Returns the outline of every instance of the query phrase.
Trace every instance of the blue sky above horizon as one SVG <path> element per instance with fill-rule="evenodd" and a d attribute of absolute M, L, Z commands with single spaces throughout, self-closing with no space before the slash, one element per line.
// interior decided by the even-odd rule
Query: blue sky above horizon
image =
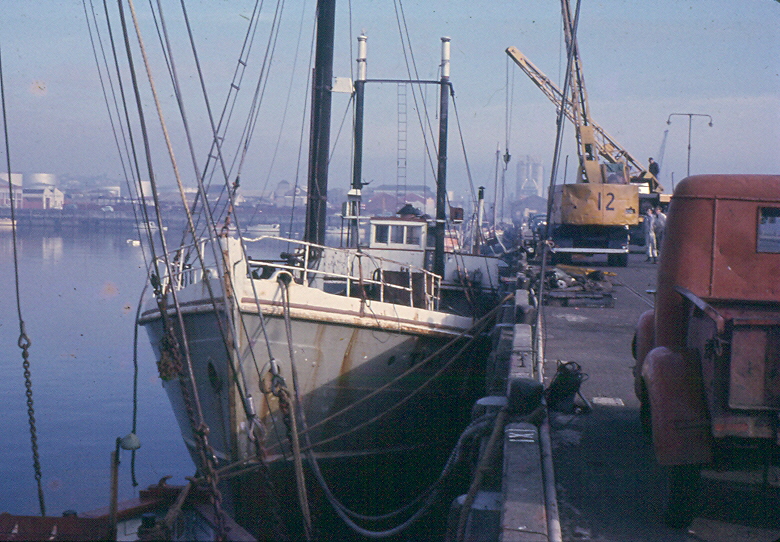
<path fill-rule="evenodd" d="M 667 129 L 661 181 L 667 186 L 686 175 L 688 122 L 680 116 L 665 124 L 669 113 L 711 114 L 714 127 L 697 118 L 693 121 L 691 173 L 780 173 L 780 3 L 773 0 L 660 0 L 652 3 L 629 0 L 582 0 L 579 44 L 593 119 L 640 159 L 657 155 Z M 474 185 L 493 186 L 496 147 L 508 147 L 514 157 L 530 156 L 550 167 L 555 134 L 555 108 L 519 69 L 510 64 L 503 50 L 515 45 L 553 80 L 560 81 L 564 58 L 558 0 L 478 2 L 406 0 L 403 5 L 420 77 L 437 78 L 441 35 L 452 37 L 452 77 L 457 109 Z M 81 0 L 43 0 L 34 4 L 21 0 L 4 0 L 0 34 L 13 171 L 123 178 L 100 87 Z M 286 3 L 271 79 L 261 115 L 244 186 L 251 189 L 306 174 L 298 160 L 315 1 Z M 362 29 L 368 37 L 369 77 L 403 78 L 406 74 L 393 2 L 388 0 L 338 1 L 335 76 L 349 76 L 354 66 L 355 38 Z M 190 0 L 187 4 L 214 109 L 219 109 L 232 74 L 253 2 L 234 0 Z M 365 178 L 383 184 L 395 182 L 397 123 L 395 86 L 371 87 L 368 98 Z M 177 2 L 164 1 L 164 7 L 176 50 L 180 76 L 194 97 L 188 103 L 193 131 L 201 135 L 197 152 L 205 157 L 209 131 L 188 58 Z M 333 99 L 334 149 L 331 183 L 349 183 L 348 98 L 342 95 Z M 451 187 L 465 187 L 466 178 L 454 116 L 450 120 Z M 261 63 L 274 3 L 266 1 L 246 85 L 250 93 L 255 83 L 250 71 Z M 410 149 L 407 175 L 410 184 L 432 181 L 430 167 Z M 146 3 L 136 1 L 148 47 L 157 45 Z M 172 105 L 163 67 L 153 52 L 154 69 L 168 106 Z M 409 148 L 423 146 L 422 139 L 413 139 L 417 115 L 409 106 Z M 573 132 L 567 127 L 564 152 L 574 162 Z M 512 89 L 511 132 L 507 134 L 507 81 Z M 435 111 L 435 93 L 428 93 L 429 109 Z M 279 128 L 285 103 L 289 103 L 283 129 Z M 180 152 L 179 163 L 190 164 L 185 152 Z M 270 149 L 279 148 L 271 166 Z M 297 49 L 296 73 L 290 73 Z M 508 176 L 514 177 L 512 161 Z"/>

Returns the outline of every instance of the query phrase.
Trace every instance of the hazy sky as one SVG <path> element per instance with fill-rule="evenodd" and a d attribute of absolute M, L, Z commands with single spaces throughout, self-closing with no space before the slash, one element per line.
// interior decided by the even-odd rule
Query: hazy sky
<path fill-rule="evenodd" d="M 702 118 L 693 118 L 691 173 L 780 173 L 780 3 L 774 0 L 582 0 L 579 42 L 592 117 L 641 161 L 658 154 L 668 129 L 660 179 L 667 189 L 686 175 L 688 118 L 673 116 L 671 126 L 665 122 L 671 113 L 711 114 L 713 128 Z M 527 154 L 550 167 L 555 135 L 555 108 L 503 52 L 515 45 L 559 85 L 564 59 L 558 0 L 479 1 L 407 0 L 402 4 L 420 78 L 437 79 L 441 36 L 452 38 L 451 80 L 457 97 L 450 107 L 450 186 L 463 189 L 466 178 L 457 119 L 461 127 L 474 184 L 492 187 L 497 145 L 513 154 L 507 179 L 514 178 L 514 163 Z M 13 172 L 124 178 L 97 74 L 82 0 L 3 0 L 0 35 Z M 298 168 L 298 142 L 301 136 L 315 1 L 285 3 L 276 49 L 246 166 L 241 174 L 246 188 L 257 189 L 299 176 L 305 183 L 305 167 Z M 213 110 L 222 108 L 254 2 L 243 0 L 193 0 L 186 2 Z M 405 78 L 406 66 L 400 43 L 395 3 L 388 0 L 339 0 L 335 75 L 348 77 L 354 68 L 355 38 L 362 29 L 368 37 L 370 78 Z M 396 183 L 397 86 L 374 85 L 367 96 L 365 179 L 380 184 Z M 201 167 L 208 148 L 210 130 L 185 41 L 179 1 L 162 0 L 165 18 L 175 49 L 177 70 L 184 86 L 189 121 L 196 138 L 196 156 Z M 181 140 L 171 92 L 147 2 L 135 1 L 177 149 L 177 158 L 185 178 L 192 178 L 193 164 Z M 266 1 L 232 124 L 241 128 L 263 59 L 276 2 Z M 349 115 L 338 139 L 335 135 L 348 109 L 348 95 L 336 95 L 333 101 L 334 149 L 331 184 L 349 185 Z M 406 175 L 408 184 L 431 183 L 432 173 L 422 157 L 416 107 L 410 89 L 407 96 L 408 162 Z M 157 122 L 133 35 L 149 124 Z M 431 86 L 426 92 L 431 120 L 435 124 L 437 91 Z M 564 153 L 574 162 L 573 132 L 567 128 Z M 154 153 L 163 157 L 158 128 L 154 128 Z M 102 16 L 103 3 L 87 0 L 86 7 Z M 170 168 L 158 167 L 157 177 L 171 183 Z M 117 33 L 116 1 L 111 1 L 112 23 Z M 513 98 L 508 108 L 507 82 Z M 107 44 L 104 25 L 100 35 Z"/>

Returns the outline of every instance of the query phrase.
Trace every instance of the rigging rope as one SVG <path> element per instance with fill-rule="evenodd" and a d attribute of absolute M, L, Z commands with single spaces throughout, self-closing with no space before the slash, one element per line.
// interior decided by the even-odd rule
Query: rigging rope
<path fill-rule="evenodd" d="M 6 167 L 10 202 L 14 271 L 15 292 L 16 304 L 20 333 L 17 343 L 22 352 L 25 386 L 26 403 L 28 410 L 28 419 L 30 431 L 34 470 L 41 516 L 46 516 L 44 496 L 42 485 L 42 472 L 38 450 L 37 431 L 34 408 L 29 356 L 29 349 L 32 343 L 26 333 L 24 320 L 22 315 L 20 289 L 15 210 L 16 198 L 13 186 L 10 153 L 10 147 L 5 95 L 5 84 L 2 65 L 2 55 L 0 50 L 0 99 L 2 107 L 4 140 L 6 157 Z"/>
<path fill-rule="evenodd" d="M 290 302 L 288 285 L 284 275 L 279 275 L 278 282 L 283 292 L 284 308 L 284 320 L 288 346 L 294 390 L 293 400 L 289 400 L 290 396 L 286 393 L 289 404 L 289 411 L 285 419 L 289 424 L 289 434 L 293 447 L 294 462 L 296 479 L 296 485 L 304 523 L 304 532 L 307 540 L 311 540 L 313 534 L 312 531 L 311 516 L 302 464 L 302 459 L 297 422 L 299 414 L 305 426 L 305 419 L 302 404 L 300 398 L 297 370 L 295 362 L 291 325 L 289 311 Z"/>
<path fill-rule="evenodd" d="M 431 354 L 390 381 L 349 404 L 339 411 L 306 428 L 303 432 L 304 434 L 350 411 L 376 395 L 395 385 L 400 380 L 411 374 L 444 352 L 458 341 L 471 334 L 472 336 L 456 355 L 452 356 L 439 371 L 442 372 L 448 368 L 474 339 L 489 323 L 504 303 L 514 296 L 510 294 L 492 310 L 479 319 L 472 327 L 455 337 Z M 405 403 L 409 399 L 403 399 L 398 403 L 391 407 L 385 412 L 366 422 L 314 444 L 315 447 L 344 436 L 380 419 L 389 412 Z M 417 390 L 413 391 L 412 395 L 417 393 L 431 381 L 440 374 L 436 373 L 422 384 Z"/>
<path fill-rule="evenodd" d="M 427 158 L 434 178 L 437 176 L 430 147 L 433 146 L 433 152 L 437 153 L 437 144 L 434 134 L 434 130 L 430 122 L 430 115 L 428 114 L 427 101 L 422 98 L 422 90 L 415 91 L 415 86 L 411 85 L 414 103 L 422 133 L 423 140 Z M 394 5 L 400 38 L 408 75 L 409 79 L 419 80 L 420 79 L 414 56 L 412 52 L 411 40 L 401 0 L 394 0 Z M 417 97 L 417 92 L 421 93 L 422 108 Z M 427 121 L 427 132 L 423 118 Z M 429 136 L 431 141 L 429 147 Z M 410 61 L 409 57 L 411 57 L 411 66 Z"/>
<path fill-rule="evenodd" d="M 552 228 L 551 217 L 554 197 L 548 196 L 547 213 L 547 227 L 545 233 L 545 241 L 542 246 L 540 280 L 535 304 L 541 309 L 537 311 L 535 327 L 536 331 L 534 338 L 534 350 L 536 358 L 534 362 L 536 374 L 540 382 L 544 383 L 544 344 L 542 333 L 546 333 L 546 326 L 542 325 L 547 313 L 543 304 L 545 284 L 543 279 L 546 275 L 547 258 L 551 247 L 551 238 Z M 564 129 L 564 118 L 565 102 L 571 80 L 573 62 L 576 48 L 570 43 L 567 52 L 567 66 L 561 95 L 563 102 L 558 112 L 556 123 L 557 127 L 555 144 L 548 190 L 548 194 L 554 194 Z M 571 28 L 572 44 L 575 40 L 579 19 L 581 0 L 577 0 L 574 20 Z M 563 24 L 569 24 L 565 20 Z"/>
<path fill-rule="evenodd" d="M 289 427 L 296 460 L 296 474 L 299 496 L 304 514 L 304 523 L 308 537 L 310 525 L 302 469 L 298 463 L 301 450 L 297 433 L 296 419 L 299 414 L 303 429 L 301 433 L 306 440 L 307 459 L 318 482 L 331 505 L 345 524 L 357 533 L 370 538 L 383 538 L 395 535 L 405 530 L 430 508 L 438 494 L 439 487 L 456 462 L 465 436 L 475 431 L 469 431 L 477 420 L 463 433 L 438 479 L 411 502 L 392 512 L 378 516 L 363 515 L 348 509 L 333 494 L 322 474 L 313 452 L 313 447 L 350 433 L 376 421 L 403 404 L 433 380 L 442 374 L 462 353 L 489 322 L 487 314 L 469 330 L 463 332 L 459 337 L 452 340 L 440 349 L 384 386 L 354 402 L 334 415 L 340 415 L 424 365 L 436 355 L 443 351 L 469 332 L 474 333 L 463 347 L 454 355 L 433 375 L 403 399 L 378 416 L 335 437 L 312 444 L 310 440 L 310 430 L 328 420 L 324 420 L 308 428 L 302 405 L 297 375 L 290 318 L 290 303 L 288 283 L 280 275 L 279 283 L 283 291 L 283 311 L 293 380 L 294 396 L 293 407 L 288 402 L 290 393 L 283 389 L 278 389 L 275 393 L 280 400 L 280 409 L 288 409 Z M 387 520 L 403 513 L 422 500 L 422 506 L 400 525 L 384 531 L 373 531 L 360 527 L 351 518 L 374 521 Z M 488 314 L 496 314 L 495 309 Z"/>
<path fill-rule="evenodd" d="M 171 288 L 169 283 L 169 290 L 175 306 L 179 327 L 182 331 L 182 343 L 186 364 L 185 368 L 192 390 L 188 390 L 184 378 L 179 378 L 180 388 L 187 407 L 187 411 L 203 467 L 210 482 L 210 492 L 217 520 L 217 530 L 219 538 L 225 538 L 226 529 L 224 513 L 221 508 L 221 495 L 217 487 L 217 480 L 215 474 L 214 455 L 208 442 L 208 428 L 205 423 L 193 370 L 188 341 L 181 310 L 175 288 Z M 166 299 L 159 287 L 159 275 L 157 275 L 156 295 L 158 300 L 158 305 L 166 330 L 166 336 L 172 347 L 169 352 L 176 360 L 180 360 L 180 351 L 167 315 Z M 133 0 L 128 0 L 133 22 L 149 79 L 151 85 L 161 122 L 162 116 L 154 85 L 139 28 Z M 148 135 L 146 131 L 135 71 L 131 69 L 140 120 L 142 124 L 147 161 L 150 172 L 150 181 L 154 183 L 150 156 Z M 160 234 L 160 239 L 163 246 L 163 257 L 168 275 L 172 280 L 174 276 L 166 247 L 166 241 L 163 232 L 159 204 L 156 209 Z M 120 13 L 129 62 L 132 58 L 130 53 L 129 38 L 124 13 L 120 3 Z M 194 408 L 189 400 L 190 392 L 194 397 Z M 171 154 L 170 141 L 165 131 L 169 152 Z M 158 194 L 153 183 L 155 200 Z M 181 180 L 177 174 L 177 180 L 181 189 Z M 197 409 L 197 421 L 194 416 L 194 409 Z M 191 216 L 188 212 L 189 222 L 192 226 Z"/>
<path fill-rule="evenodd" d="M 253 45 L 259 19 L 259 14 L 263 3 L 256 0 L 246 31 L 237 63 L 218 122 L 215 124 L 204 82 L 199 59 L 185 3 L 181 2 L 182 11 L 187 30 L 194 61 L 196 66 L 212 132 L 212 138 L 211 147 L 208 153 L 202 176 L 206 178 L 212 159 L 219 159 L 225 179 L 225 185 L 217 199 L 221 198 L 226 186 L 228 186 L 230 174 L 226 171 L 220 142 L 224 140 L 232 115 L 248 62 L 248 58 Z M 201 198 L 200 191 L 195 196 L 192 208 L 193 213 L 197 209 Z M 230 169 L 231 172 L 238 156 L 234 156 Z M 214 172 L 213 168 L 208 184 L 209 188 Z M 201 212 L 198 217 L 198 224 L 202 214 Z M 216 148 L 217 156 L 213 156 Z M 181 243 L 184 244 L 184 236 Z"/>
<path fill-rule="evenodd" d="M 290 99 L 292 95 L 294 77 L 295 75 L 300 51 L 301 39 L 299 38 L 296 47 L 292 63 L 289 69 L 290 73 L 290 79 L 281 118 L 279 131 L 277 135 L 276 143 L 274 149 L 269 165 L 267 175 L 261 191 L 261 197 L 265 197 L 268 184 L 270 181 L 280 145 L 282 140 L 282 133 L 284 128 L 289 107 Z M 298 33 L 299 37 L 303 35 L 303 27 L 306 10 L 305 2 L 302 2 L 302 7 L 301 16 Z"/>
<path fill-rule="evenodd" d="M 133 166 L 131 171 L 138 183 L 138 196 L 143 219 L 144 229 L 150 252 L 150 260 L 147 270 L 153 265 L 157 275 L 160 276 L 151 224 L 150 215 L 143 183 L 141 181 L 141 169 L 136 142 L 133 132 L 127 98 L 122 77 L 117 49 L 108 9 L 108 0 L 103 1 L 104 10 L 114 64 L 116 71 L 116 76 L 124 114 L 124 121 L 127 128 L 127 136 L 123 138 L 125 142 L 125 151 L 128 155 L 128 162 Z M 128 65 L 132 71 L 132 58 L 128 53 Z M 117 111 L 117 117 L 121 127 L 121 115 Z M 152 196 L 156 204 L 159 203 L 153 191 Z M 150 179 L 150 184 L 154 190 L 154 179 Z M 162 230 L 162 225 L 158 216 L 158 224 Z M 112 94 L 117 91 L 111 86 Z M 123 152 L 119 148 L 120 156 Z M 133 206 L 135 213 L 135 202 Z"/>
<path fill-rule="evenodd" d="M 310 85 L 312 84 L 311 78 L 307 78 L 304 106 L 301 118 L 301 126 L 299 134 L 298 151 L 296 166 L 295 178 L 290 216 L 289 228 L 288 231 L 291 238 L 292 236 L 293 224 L 300 178 L 303 158 L 304 139 L 307 133 L 305 128 L 307 115 L 306 111 L 308 107 L 310 97 L 312 93 Z M 315 53 L 316 33 L 316 26 L 312 31 L 310 46 L 309 58 L 308 73 L 312 71 Z"/>
<path fill-rule="evenodd" d="M 140 180 L 135 176 L 136 170 L 128 169 L 130 165 L 130 150 L 128 146 L 128 138 L 121 120 L 117 95 L 111 75 L 103 41 L 99 28 L 97 17 L 93 2 L 90 0 L 90 11 L 87 10 L 86 0 L 82 0 L 88 32 L 106 109 L 108 114 L 114 140 L 118 153 L 129 196 L 133 202 L 132 209 L 134 215 L 135 223 L 139 225 L 138 210 L 136 206 L 136 182 L 140 190 L 141 185 Z M 111 90 L 110 95 L 113 100 L 113 111 L 110 101 L 104 78 L 92 28 L 94 24 L 94 33 L 97 37 L 108 84 Z M 110 22 L 106 16 L 107 24 L 115 60 L 116 56 Z M 141 243 L 142 256 L 147 269 L 149 262 L 146 252 L 146 247 Z M 107 1 L 104 0 L 104 10 L 107 10 Z M 123 104 L 126 108 L 126 103 L 122 92 Z M 146 210 L 144 206 L 144 216 L 147 217 Z M 113 115 L 116 114 L 116 123 Z M 124 153 L 122 148 L 124 142 Z M 121 87 L 121 77 L 119 83 Z"/>

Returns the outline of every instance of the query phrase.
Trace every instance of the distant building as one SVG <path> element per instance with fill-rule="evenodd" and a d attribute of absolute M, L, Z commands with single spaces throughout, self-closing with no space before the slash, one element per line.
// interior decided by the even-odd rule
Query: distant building
<path fill-rule="evenodd" d="M 14 208 L 23 208 L 23 178 L 22 174 L 16 173 L 11 173 L 11 182 L 12 190 L 9 190 L 8 175 L 7 173 L 0 173 L 0 208 L 10 208 L 12 200 L 15 203 Z"/>
<path fill-rule="evenodd" d="M 121 197 L 121 187 L 117 185 L 110 186 L 99 186 L 90 188 L 86 192 L 87 196 L 91 199 L 105 198 L 108 199 L 117 199 Z"/>
<path fill-rule="evenodd" d="M 276 188 L 270 196 L 271 202 L 277 207 L 292 207 L 293 203 L 304 206 L 306 205 L 308 192 L 306 187 L 295 186 L 285 180 L 283 180 L 278 183 Z"/>
<path fill-rule="evenodd" d="M 56 174 L 44 173 L 35 173 L 31 174 L 24 175 L 24 187 L 27 189 L 40 189 L 48 187 L 55 188 L 58 186 L 58 180 Z"/>
<path fill-rule="evenodd" d="M 381 185 L 374 188 L 364 189 L 363 194 L 363 202 L 367 215 L 377 216 L 386 215 L 392 216 L 408 202 L 425 213 L 431 214 L 435 213 L 435 193 L 431 188 L 425 185 L 408 185 L 404 187 L 393 185 Z M 448 197 L 454 197 L 451 192 Z"/>
<path fill-rule="evenodd" d="M 64 202 L 64 193 L 55 187 L 48 186 L 43 188 L 23 189 L 24 208 L 29 209 L 62 209 Z"/>
<path fill-rule="evenodd" d="M 429 212 L 435 207 L 435 200 L 432 198 L 425 198 L 418 194 L 412 193 L 408 193 L 404 196 L 398 197 L 394 194 L 390 194 L 383 192 L 376 192 L 369 195 L 363 195 L 363 206 L 365 215 L 374 216 L 394 216 L 405 204 L 410 204 L 424 213 Z"/>
<path fill-rule="evenodd" d="M 528 196 L 536 196 L 543 197 L 544 193 L 544 169 L 542 164 L 539 160 L 535 159 L 530 156 L 527 156 L 517 163 L 516 198 L 519 199 Z"/>

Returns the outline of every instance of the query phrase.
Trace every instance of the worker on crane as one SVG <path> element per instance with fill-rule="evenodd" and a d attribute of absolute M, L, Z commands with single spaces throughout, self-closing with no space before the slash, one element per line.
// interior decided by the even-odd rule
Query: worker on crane
<path fill-rule="evenodd" d="M 660 170 L 660 167 L 657 162 L 656 163 L 652 157 L 650 157 L 649 160 L 649 164 L 648 169 L 649 173 L 650 173 L 657 178 L 659 174 Z"/>

